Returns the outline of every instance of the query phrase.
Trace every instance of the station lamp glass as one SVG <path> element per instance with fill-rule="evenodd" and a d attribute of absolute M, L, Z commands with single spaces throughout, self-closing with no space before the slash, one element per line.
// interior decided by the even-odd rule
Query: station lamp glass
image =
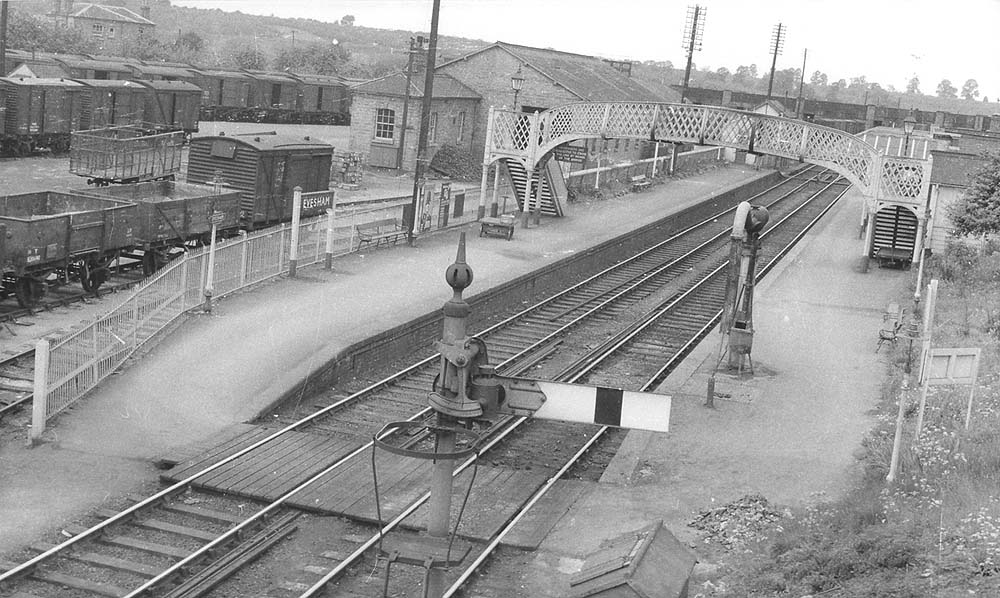
<path fill-rule="evenodd" d="M 517 108 L 517 101 L 518 95 L 523 86 L 525 79 L 522 74 L 521 66 L 519 64 L 517 71 L 511 75 L 511 87 L 514 93 L 513 106 L 515 111 Z"/>

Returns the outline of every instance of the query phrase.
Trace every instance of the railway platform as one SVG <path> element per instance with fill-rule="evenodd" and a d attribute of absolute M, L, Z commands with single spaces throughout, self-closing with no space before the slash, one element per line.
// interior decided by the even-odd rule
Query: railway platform
<path fill-rule="evenodd" d="M 335 259 L 332 272 L 315 267 L 301 269 L 295 279 L 284 278 L 216 302 L 211 315 L 191 315 L 176 330 L 62 416 L 46 433 L 42 445 L 26 449 L 23 431 L 5 431 L 0 450 L 0 556 L 43 538 L 55 540 L 64 526 L 130 494 L 147 494 L 158 485 L 159 473 L 152 463 L 157 457 L 185 446 L 204 444 L 225 429 L 253 418 L 318 367 L 352 344 L 440 308 L 451 294 L 444 281 L 444 270 L 453 260 L 459 230 L 467 232 L 467 258 L 476 275 L 470 293 L 475 294 L 656 220 L 769 172 L 727 167 L 667 182 L 644 192 L 606 200 L 571 204 L 564 219 L 543 219 L 541 225 L 517 230 L 514 240 L 478 236 L 478 228 L 471 225 L 422 237 L 415 247 L 380 248 Z M 46 325 L 67 327 L 87 316 L 70 311 Z M 20 341 L 47 334 L 46 327 L 30 327 L 19 332 Z"/>

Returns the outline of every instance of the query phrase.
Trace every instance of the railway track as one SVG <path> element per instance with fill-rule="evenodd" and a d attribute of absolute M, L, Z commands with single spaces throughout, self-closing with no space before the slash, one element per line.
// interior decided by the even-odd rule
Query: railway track
<path fill-rule="evenodd" d="M 351 483 L 351 471 L 367 460 L 372 438 L 387 420 L 420 420 L 429 414 L 425 400 L 433 380 L 435 355 L 346 397 L 330 392 L 314 401 L 327 404 L 307 417 L 296 418 L 298 407 L 278 414 L 279 429 L 256 427 L 213 448 L 164 476 L 168 488 L 85 529 L 66 530 L 74 537 L 56 546 L 36 545 L 38 553 L 0 575 L 0 590 L 14 589 L 28 596 L 53 596 L 52 587 L 72 588 L 73 596 L 203 595 L 213 589 L 221 595 L 244 595 L 245 588 L 227 591 L 224 579 L 235 572 L 288 532 L 298 518 L 335 512 L 318 504 L 334 492 L 346 515 L 353 507 L 360 522 L 389 521 L 382 531 L 361 539 L 355 522 L 343 526 L 355 528 L 333 543 L 330 559 L 337 562 L 316 584 L 304 589 L 300 596 L 314 595 L 335 580 L 339 592 L 367 587 L 358 561 L 390 531 L 416 512 L 417 519 L 400 528 L 420 529 L 422 470 L 387 458 L 379 467 L 405 491 L 386 496 L 386 505 L 372 504 L 366 488 Z M 627 344 L 593 343 L 594 338 L 646 314 L 655 314 L 701 286 L 693 272 L 712 278 L 725 258 L 730 223 L 724 212 L 483 331 L 493 361 L 505 373 L 539 378 L 575 380 L 603 376 L 599 367 L 579 365 L 607 363 Z M 562 476 L 608 433 L 597 427 L 508 419 L 482 419 L 476 429 L 489 439 L 478 460 L 466 463 L 456 474 L 470 476 L 469 470 L 485 470 L 476 477 L 477 497 L 493 483 L 519 488 L 518 501 L 534 502 L 534 493 Z M 774 221 L 842 185 L 814 177 L 804 181 L 786 181 L 755 201 L 768 203 Z M 151 552 L 107 540 L 129 536 L 133 527 L 156 538 L 144 540 L 167 547 L 180 536 L 183 546 L 149 564 L 141 559 Z M 460 530 L 467 538 L 493 540 L 505 527 L 509 514 L 497 511 L 495 518 L 479 517 L 474 520 L 479 529 Z M 556 461 L 551 445 L 572 453 L 571 462 Z M 261 550 L 245 546 L 241 539 L 260 535 Z M 299 451 L 305 446 L 323 459 L 308 461 Z M 141 570 L 142 574 L 111 566 L 112 562 Z M 200 517 L 181 505 L 199 505 Z M 418 436 L 401 440 L 407 443 L 427 442 Z M 251 470 L 239 467 L 250 459 L 257 463 Z M 79 554 L 96 555 L 80 565 Z M 635 325 L 637 338 L 648 326 Z M 656 385 L 654 375 L 643 386 Z M 608 364 L 607 373 L 622 368 Z M 271 522 L 286 521 L 273 530 Z M 251 500 L 265 496 L 269 502 Z"/>

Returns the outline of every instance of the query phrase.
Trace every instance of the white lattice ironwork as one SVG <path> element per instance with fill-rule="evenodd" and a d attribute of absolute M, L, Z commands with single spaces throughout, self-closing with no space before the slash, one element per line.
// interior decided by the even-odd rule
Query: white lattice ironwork
<path fill-rule="evenodd" d="M 487 164 L 501 158 L 516 158 L 532 168 L 555 146 L 577 139 L 590 138 L 632 138 L 723 146 L 799 160 L 828 167 L 853 182 L 867 197 L 916 204 L 927 194 L 930 164 L 922 160 L 888 157 L 859 138 L 842 131 L 802 121 L 718 107 L 684 104 L 648 103 L 591 103 L 568 104 L 536 114 L 517 113 L 499 110 L 493 110 L 493 134 L 486 148 L 485 160 Z"/>

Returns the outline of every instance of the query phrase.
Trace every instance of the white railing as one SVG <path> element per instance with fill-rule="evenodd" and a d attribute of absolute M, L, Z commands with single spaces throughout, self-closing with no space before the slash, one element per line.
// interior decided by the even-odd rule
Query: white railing
<path fill-rule="evenodd" d="M 926 161 L 886 155 L 860 138 L 842 131 L 803 121 L 713 106 L 633 102 L 580 102 L 555 107 L 542 112 L 532 114 L 492 109 L 483 163 L 488 164 L 497 159 L 510 158 L 526 161 L 526 167 L 532 167 L 550 151 L 564 143 L 585 138 L 619 138 L 686 142 L 701 145 L 715 145 L 800 160 L 829 168 L 844 176 L 861 190 L 866 197 L 909 203 L 921 203 L 929 187 L 929 165 Z"/>
<path fill-rule="evenodd" d="M 209 248 L 202 247 L 190 250 L 142 283 L 108 313 L 88 325 L 57 341 L 40 340 L 36 346 L 32 439 L 37 439 L 45 429 L 46 422 L 78 400 L 116 370 L 138 349 L 165 330 L 178 318 L 190 311 L 206 307 L 206 283 L 208 279 Z M 218 243 L 215 251 L 212 293 L 213 300 L 288 272 L 291 250 L 291 224 L 286 223 L 263 231 L 246 233 Z M 328 253 L 332 258 L 358 250 L 357 225 L 387 218 L 402 219 L 403 207 L 410 205 L 410 198 L 394 198 L 368 205 L 351 205 L 336 208 L 332 220 L 328 214 L 302 220 L 299 225 L 297 265 L 301 267 L 326 261 Z M 422 208 L 433 211 L 433 218 L 422 220 L 429 224 L 417 233 L 438 229 L 444 223 L 439 194 L 432 198 L 421 198 Z M 457 217 L 448 218 L 447 227 L 475 221 L 476 209 L 470 202 Z M 453 215 L 457 196 L 468 197 L 466 191 L 453 192 L 448 209 Z M 328 234 L 331 221 L 333 235 Z"/>

